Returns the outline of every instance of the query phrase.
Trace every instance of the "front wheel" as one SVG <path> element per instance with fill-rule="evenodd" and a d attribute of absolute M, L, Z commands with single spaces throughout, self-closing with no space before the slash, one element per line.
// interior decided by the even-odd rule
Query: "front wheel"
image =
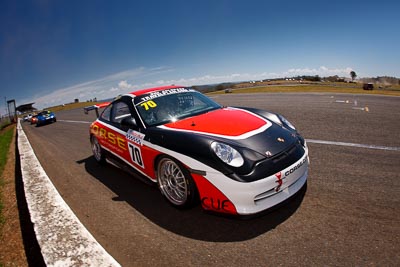
<path fill-rule="evenodd" d="M 184 208 L 192 206 L 196 203 L 197 199 L 197 190 L 194 182 L 190 174 L 180 163 L 169 157 L 165 156 L 158 161 L 157 170 L 157 175 L 158 185 L 161 192 L 166 199 L 175 207 Z"/>
<path fill-rule="evenodd" d="M 91 146 L 94 157 L 99 164 L 105 164 L 106 162 L 106 160 L 103 149 L 101 147 L 96 137 L 94 136 L 92 136 L 91 139 Z"/>

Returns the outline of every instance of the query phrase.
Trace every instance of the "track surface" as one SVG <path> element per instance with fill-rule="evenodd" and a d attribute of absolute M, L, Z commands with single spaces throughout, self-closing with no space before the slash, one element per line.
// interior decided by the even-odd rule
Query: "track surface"
<path fill-rule="evenodd" d="M 383 150 L 323 144 L 309 143 L 311 165 L 308 186 L 305 190 L 289 203 L 262 217 L 249 220 L 230 219 L 205 213 L 198 207 L 182 211 L 173 208 L 163 200 L 157 188 L 148 185 L 110 165 L 104 167 L 97 165 L 92 155 L 88 138 L 88 122 L 94 120 L 94 114 L 85 116 L 81 109 L 57 113 L 57 123 L 38 128 L 23 122 L 23 127 L 36 154 L 46 172 L 62 196 L 82 222 L 107 251 L 123 266 L 140 266 L 169 265 L 180 266 L 212 264 L 216 266 L 237 266 L 296 265 L 360 265 L 399 266 L 400 259 L 400 151 Z M 256 107 L 281 113 L 294 124 L 306 139 L 320 140 L 397 148 L 400 148 L 400 98 L 379 96 L 328 94 L 228 94 L 213 97 L 216 101 L 224 105 Z"/>

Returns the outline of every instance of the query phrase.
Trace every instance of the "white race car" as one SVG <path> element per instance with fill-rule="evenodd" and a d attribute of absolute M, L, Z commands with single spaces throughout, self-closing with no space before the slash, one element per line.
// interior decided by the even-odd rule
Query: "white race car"
<path fill-rule="evenodd" d="M 141 173 L 144 177 L 157 184 L 166 200 L 176 207 L 187 207 L 199 202 L 205 210 L 237 215 L 252 215 L 268 209 L 284 201 L 295 194 L 306 184 L 308 172 L 308 149 L 305 141 L 296 130 L 294 126 L 279 114 L 253 108 L 223 107 L 199 92 L 182 86 L 167 86 L 137 91 L 118 97 L 112 102 L 97 106 L 86 107 L 85 111 L 105 107 L 98 119 L 90 125 L 90 139 L 94 156 L 99 163 L 104 163 L 107 159 L 130 167 Z"/>

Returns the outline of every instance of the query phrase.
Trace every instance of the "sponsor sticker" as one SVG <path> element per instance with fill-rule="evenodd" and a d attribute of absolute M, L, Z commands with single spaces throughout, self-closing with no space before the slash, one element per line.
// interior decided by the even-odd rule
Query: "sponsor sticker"
<path fill-rule="evenodd" d="M 277 187 L 275 189 L 276 192 L 279 192 L 281 187 L 283 183 L 283 180 L 285 177 L 282 178 L 282 176 L 281 172 L 279 172 L 275 174 L 276 180 L 275 182 L 278 183 Z"/>
<path fill-rule="evenodd" d="M 163 96 L 167 95 L 193 91 L 192 89 L 182 88 L 172 88 L 174 89 L 170 89 L 159 91 L 153 92 L 146 96 L 142 97 L 141 98 L 140 104 L 147 101 Z"/>
<path fill-rule="evenodd" d="M 290 178 L 293 173 L 294 173 L 304 165 L 307 161 L 307 157 L 303 157 L 305 158 L 302 160 L 294 166 L 289 169 L 283 173 L 281 172 L 279 172 L 275 174 L 275 179 L 276 177 L 275 183 L 277 183 L 277 186 L 275 187 L 275 191 L 278 192 L 286 188 L 282 188 L 282 187 L 286 181 L 285 179 L 288 178 L 290 183 L 288 186 L 293 183 L 298 179 L 296 177 L 294 181 L 293 178 Z"/>
<path fill-rule="evenodd" d="M 307 159 L 305 156 L 304 159 L 296 165 L 288 170 L 288 171 L 285 172 L 285 176 L 288 176 L 293 173 L 298 169 L 305 163 L 306 163 Z"/>
<path fill-rule="evenodd" d="M 143 141 L 145 136 L 145 134 L 135 131 L 131 129 L 130 128 L 126 134 L 126 138 L 130 141 L 141 146 L 143 145 Z"/>

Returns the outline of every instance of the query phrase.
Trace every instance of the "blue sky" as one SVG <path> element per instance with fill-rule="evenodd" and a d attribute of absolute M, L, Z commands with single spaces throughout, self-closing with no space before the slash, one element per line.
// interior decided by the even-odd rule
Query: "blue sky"
<path fill-rule="evenodd" d="M 154 1 L 113 1 L 37 0 L 33 1 L 17 0 L 1 0 L 0 5 L 0 115 L 5 113 L 4 97 L 17 100 L 17 105 L 32 102 L 39 108 L 70 102 L 77 98 L 83 101 L 96 97 L 100 99 L 111 97 L 141 88 L 169 84 L 195 85 L 221 82 L 303 75 L 336 75 L 349 77 L 349 72 L 354 69 L 359 77 L 366 77 L 386 75 L 400 77 L 400 1 L 324 1 L 278 1 L 243 1 L 213 0 L 191 1 L 186 0 Z"/>

